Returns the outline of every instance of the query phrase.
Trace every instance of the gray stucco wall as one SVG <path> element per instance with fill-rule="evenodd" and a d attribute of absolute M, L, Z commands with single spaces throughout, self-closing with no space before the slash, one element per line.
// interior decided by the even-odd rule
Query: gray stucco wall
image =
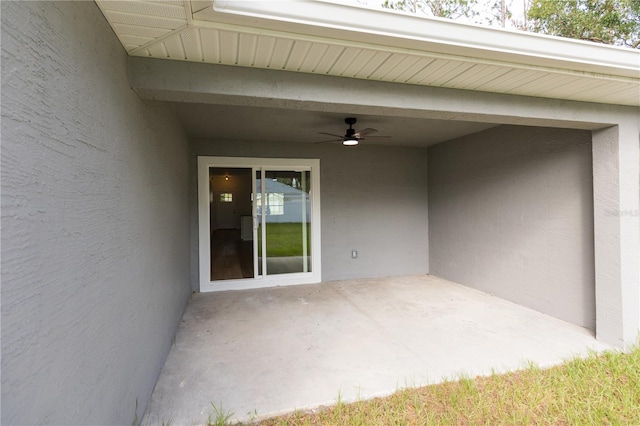
<path fill-rule="evenodd" d="M 503 126 L 429 147 L 429 236 L 431 273 L 499 296 L 581 326 L 595 328 L 595 302 L 592 157 L 590 132 L 547 128 Z"/>
<path fill-rule="evenodd" d="M 128 87 L 126 54 L 94 2 L 2 2 L 2 25 L 2 246 L 1 250 L 2 358 L 2 424 L 131 424 L 137 400 L 141 416 L 170 347 L 173 335 L 190 295 L 189 278 L 188 143 L 170 108 L 144 105 Z"/>
<path fill-rule="evenodd" d="M 328 281 L 344 279 L 427 273 L 429 269 L 426 148 L 415 148 L 371 146 L 345 147 L 333 144 L 318 145 L 301 143 L 287 144 L 268 144 L 257 142 L 237 142 L 194 140 L 191 145 L 191 181 L 190 185 L 192 284 L 194 290 L 198 289 L 198 243 L 196 161 L 198 155 L 282 158 L 320 158 L 322 250 L 322 281 Z M 351 249 L 358 249 L 358 260 L 351 259 Z"/>
<path fill-rule="evenodd" d="M 448 119 L 527 126 L 593 130 L 593 197 L 595 254 L 596 308 L 598 318 L 597 339 L 619 346 L 635 344 L 640 327 L 640 269 L 637 262 L 640 257 L 640 227 L 638 179 L 640 172 L 640 108 L 493 93 L 480 93 L 469 90 L 449 89 L 289 72 L 162 60 L 136 57 L 130 59 L 130 80 L 134 89 L 143 99 L 228 105 L 250 105 L 256 107 L 299 109 L 308 111 L 341 112 L 345 115 L 375 115 L 435 119 Z"/>

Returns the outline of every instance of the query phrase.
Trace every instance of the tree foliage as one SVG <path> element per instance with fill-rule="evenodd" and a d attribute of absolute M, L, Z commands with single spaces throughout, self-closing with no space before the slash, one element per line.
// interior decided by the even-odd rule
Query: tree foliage
<path fill-rule="evenodd" d="M 511 19 L 511 14 L 504 4 L 505 0 L 401 0 L 397 1 L 385 0 L 382 6 L 385 8 L 414 13 L 421 13 L 428 16 L 455 19 L 460 19 L 479 24 L 496 25 L 500 25 L 504 26 L 505 20 Z"/>
<path fill-rule="evenodd" d="M 425 14 L 429 16 L 464 20 L 475 23 L 505 26 L 505 21 L 509 21 L 511 26 L 525 30 L 557 36 L 636 48 L 640 48 L 640 0 L 471 0 L 384 0 L 382 7 L 408 12 Z M 520 22 L 514 21 L 508 7 L 515 1 L 523 1 L 527 9 L 525 21 Z"/>
<path fill-rule="evenodd" d="M 415 13 L 421 12 L 430 16 L 454 19 L 463 17 L 472 18 L 479 13 L 475 7 L 478 3 L 478 0 L 401 0 L 396 2 L 385 0 L 383 7 L 391 9 Z"/>
<path fill-rule="evenodd" d="M 640 47 L 640 0 L 533 0 L 527 14 L 530 30 L 541 33 L 558 36 L 604 43 L 636 47 Z"/>

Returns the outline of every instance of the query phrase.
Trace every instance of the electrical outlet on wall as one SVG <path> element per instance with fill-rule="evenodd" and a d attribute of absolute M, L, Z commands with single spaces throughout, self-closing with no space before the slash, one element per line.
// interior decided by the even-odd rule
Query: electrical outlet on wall
<path fill-rule="evenodd" d="M 353 259 L 357 259 L 358 257 L 358 251 L 354 249 L 354 250 L 351 251 L 351 258 Z"/>

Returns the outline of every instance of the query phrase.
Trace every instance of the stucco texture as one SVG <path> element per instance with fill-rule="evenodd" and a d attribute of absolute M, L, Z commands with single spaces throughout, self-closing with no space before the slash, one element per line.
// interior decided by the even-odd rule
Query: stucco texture
<path fill-rule="evenodd" d="M 322 281 L 329 281 L 359 278 L 428 273 L 428 237 L 426 148 L 367 146 L 346 148 L 339 144 L 328 144 L 237 142 L 197 139 L 192 141 L 190 200 L 191 212 L 192 287 L 198 289 L 198 254 L 196 158 L 201 155 L 216 156 L 303 158 L 319 158 L 320 164 L 321 223 L 322 235 Z M 358 250 L 358 259 L 351 259 L 352 249 Z"/>
<path fill-rule="evenodd" d="M 456 120 L 529 127 L 520 129 L 535 135 L 534 128 L 577 129 L 592 133 L 592 156 L 591 175 L 585 182 L 592 182 L 593 243 L 596 296 L 595 310 L 598 318 L 597 337 L 602 341 L 619 346 L 636 343 L 640 323 L 640 269 L 638 265 L 640 250 L 640 229 L 638 177 L 640 173 L 640 110 L 636 107 L 630 107 L 544 98 L 544 91 L 535 97 L 429 87 L 300 73 L 143 58 L 130 58 L 130 72 L 132 85 L 140 97 L 151 100 L 274 108 L 281 108 L 284 117 L 290 109 L 344 113 L 355 116 L 369 115 Z M 570 298 L 564 300 L 570 306 L 588 304 L 588 295 L 576 295 L 569 291 Z M 218 151 L 232 154 L 242 150 L 251 157 L 250 149 L 236 148 L 233 141 L 217 141 L 229 145 Z M 255 152 L 272 157 L 267 145 Z M 529 136 L 514 134 L 514 141 L 529 140 Z M 590 246 L 579 235 L 577 245 L 584 248 Z M 479 258 L 487 260 L 478 247 Z M 483 228 L 484 222 L 476 222 L 478 228 Z M 593 322 L 583 317 L 584 325 Z M 530 270 L 532 265 L 528 262 L 524 270 Z M 529 294 L 531 301 L 539 296 Z M 500 235 L 489 233 L 490 239 Z M 382 176 L 385 170 L 375 170 Z M 454 229 L 454 235 L 460 234 L 460 230 Z M 542 244 L 539 250 L 548 250 Z M 494 145 L 484 145 L 490 150 Z M 432 222 L 431 229 L 438 229 Z M 220 124 L 228 126 L 228 120 Z M 559 288 L 566 289 L 564 282 Z M 550 252 L 554 252 L 555 241 Z"/>
<path fill-rule="evenodd" d="M 584 327 L 595 329 L 594 231 L 591 133 L 587 131 L 529 127 L 502 126 L 462 138 L 429 147 L 429 237 L 431 273 L 504 298 Z"/>
<path fill-rule="evenodd" d="M 126 54 L 94 2 L 1 2 L 2 23 L 2 276 L 2 424 L 132 424 L 137 400 L 141 417 L 190 294 L 189 281 L 188 203 L 187 199 L 188 143 L 172 111 L 167 106 L 145 105 L 128 87 Z"/>

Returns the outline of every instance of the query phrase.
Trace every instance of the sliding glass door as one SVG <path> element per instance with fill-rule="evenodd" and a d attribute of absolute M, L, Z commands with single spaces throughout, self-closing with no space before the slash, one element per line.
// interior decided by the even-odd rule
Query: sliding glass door
<path fill-rule="evenodd" d="M 258 225 L 256 232 L 257 271 L 258 275 L 263 275 L 265 270 L 267 275 L 272 275 L 298 273 L 307 273 L 312 270 L 311 207 L 310 193 L 311 183 L 311 172 L 306 170 L 273 170 L 257 169 L 256 174 L 256 221 Z"/>
<path fill-rule="evenodd" d="M 210 281 L 221 281 L 256 277 L 254 267 L 252 205 L 252 168 L 208 167 L 210 200 L 209 206 L 210 266 Z"/>
<path fill-rule="evenodd" d="M 316 282 L 320 282 L 320 212 L 318 160 L 224 158 L 218 157 L 199 157 L 200 276 L 200 291 L 239 289 Z M 247 176 L 251 177 L 250 187 L 245 184 Z"/>

